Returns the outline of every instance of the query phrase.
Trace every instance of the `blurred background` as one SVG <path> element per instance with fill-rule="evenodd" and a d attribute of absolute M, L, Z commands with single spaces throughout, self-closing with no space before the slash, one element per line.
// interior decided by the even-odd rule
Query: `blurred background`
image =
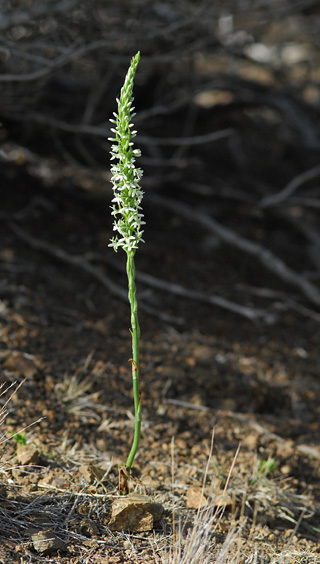
<path fill-rule="evenodd" d="M 146 244 L 141 250 L 141 268 L 154 279 L 141 277 L 141 306 L 152 314 L 167 310 L 167 320 L 178 323 L 183 312 L 177 310 L 177 295 L 195 301 L 200 323 L 209 306 L 255 321 L 273 325 L 287 312 L 320 322 L 320 220 L 320 77 L 319 54 L 320 2 L 309 0 L 229 0 L 221 1 L 79 0 L 3 0 L 0 21 L 0 155 L 3 228 L 7 232 L 9 221 L 15 238 L 34 248 L 42 241 L 64 249 L 72 263 L 75 254 L 82 254 L 90 264 L 100 259 L 87 253 L 108 253 L 106 246 L 113 230 L 108 206 L 111 198 L 109 163 L 109 121 L 132 56 L 140 49 L 141 58 L 135 82 L 136 142 L 143 154 L 138 164 L 145 170 L 142 185 L 145 192 Z M 123 267 L 111 259 L 113 284 L 126 284 L 118 271 Z M 6 262 L 12 252 L 9 245 L 1 251 Z M 126 300 L 125 290 L 118 292 L 120 299 Z M 190 308 L 180 303 L 186 317 Z M 41 251 L 58 254 L 47 246 Z M 108 267 L 100 263 L 100 272 Z"/>

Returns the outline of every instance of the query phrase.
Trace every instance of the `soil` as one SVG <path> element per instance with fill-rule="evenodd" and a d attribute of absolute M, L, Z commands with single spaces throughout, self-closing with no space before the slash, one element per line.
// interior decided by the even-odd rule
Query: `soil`
<path fill-rule="evenodd" d="M 131 444 L 133 428 L 133 407 L 130 366 L 131 348 L 129 305 L 106 289 L 97 279 L 83 269 L 35 248 L 5 219 L 1 225 L 1 373 L 3 417 L 1 425 L 1 447 L 0 562 L 104 563 L 169 561 L 168 552 L 180 536 L 186 542 L 184 531 L 176 532 L 175 521 L 187 522 L 192 527 L 202 495 L 218 509 L 209 547 L 213 563 L 232 526 L 240 532 L 230 552 L 237 562 L 320 562 L 319 538 L 320 490 L 319 322 L 287 309 L 273 325 L 255 324 L 237 314 L 160 291 L 138 281 L 141 334 L 142 437 L 131 482 L 132 491 L 150 495 L 165 508 L 164 518 L 154 531 L 140 533 L 112 532 L 108 529 L 109 501 L 118 496 L 118 465 L 126 460 Z M 73 181 L 46 190 L 40 180 L 28 178 L 22 166 L 7 176 L 3 212 L 25 233 L 71 255 L 86 258 L 120 287 L 126 289 L 125 257 L 107 247 L 112 230 L 108 210 L 111 191 L 84 191 Z M 280 281 L 265 272 L 262 266 L 221 246 L 207 248 L 205 230 L 152 203 L 146 194 L 144 204 L 146 219 L 145 243 L 136 255 L 136 270 L 196 290 L 217 293 L 250 307 L 264 298 L 255 299 L 240 287 L 272 284 L 273 291 L 290 291 Z M 47 531 L 57 542 L 43 547 L 35 540 L 39 531 Z M 195 205 L 196 195 L 187 196 Z"/>

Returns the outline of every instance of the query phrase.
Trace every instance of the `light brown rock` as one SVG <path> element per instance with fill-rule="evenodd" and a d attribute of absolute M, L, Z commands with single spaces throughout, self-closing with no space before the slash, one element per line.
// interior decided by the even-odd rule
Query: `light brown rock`
<path fill-rule="evenodd" d="M 39 454 L 37 449 L 34 445 L 30 444 L 26 444 L 28 445 L 18 445 L 16 453 L 17 457 L 18 463 L 22 465 L 29 465 L 34 464 L 36 465 L 39 461 Z"/>
<path fill-rule="evenodd" d="M 212 492 L 209 497 L 203 493 L 203 487 L 190 487 L 188 491 L 186 504 L 188 508 L 199 509 L 204 507 L 209 504 L 215 507 L 219 507 L 228 506 L 232 505 L 232 500 L 231 496 L 222 490 L 216 490 Z"/>
<path fill-rule="evenodd" d="M 115 499 L 112 504 L 111 517 L 108 526 L 112 531 L 145 532 L 150 530 L 160 521 L 164 511 L 162 505 L 153 501 L 151 497 L 145 495 L 131 494 L 131 495 L 120 497 Z"/>
<path fill-rule="evenodd" d="M 65 543 L 50 530 L 41 530 L 31 536 L 32 540 L 35 550 L 43 555 L 48 555 L 58 551 L 66 551 L 67 547 Z"/>
<path fill-rule="evenodd" d="M 207 499 L 205 495 L 204 496 L 203 488 L 199 487 L 190 487 L 188 490 L 186 504 L 188 508 L 197 509 L 201 508 L 205 506 L 207 502 Z"/>

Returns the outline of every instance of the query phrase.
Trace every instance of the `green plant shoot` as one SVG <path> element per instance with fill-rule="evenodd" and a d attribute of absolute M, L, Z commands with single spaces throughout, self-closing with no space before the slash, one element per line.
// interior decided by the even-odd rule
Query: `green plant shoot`
<path fill-rule="evenodd" d="M 111 239 L 110 245 L 117 252 L 120 246 L 126 253 L 127 257 L 126 269 L 128 280 L 128 297 L 130 305 L 131 315 L 132 359 L 131 357 L 135 419 L 134 434 L 132 446 L 126 462 L 126 468 L 130 470 L 139 446 L 141 425 L 141 401 L 139 383 L 139 345 L 140 331 L 138 319 L 138 308 L 136 294 L 134 256 L 143 235 L 142 227 L 144 223 L 140 205 L 144 194 L 139 184 L 143 171 L 135 165 L 136 158 L 141 155 L 140 149 L 134 149 L 132 140 L 136 134 L 131 121 L 135 115 L 133 104 L 133 83 L 140 56 L 140 51 L 132 59 L 118 100 L 118 113 L 113 113 L 114 119 L 109 120 L 114 124 L 110 131 L 115 135 L 108 140 L 112 142 L 111 153 L 111 159 L 116 161 L 111 167 L 113 191 L 114 195 L 111 208 L 114 219 L 113 230 L 118 233 Z M 127 488 L 126 478 L 124 490 Z"/>
<path fill-rule="evenodd" d="M 21 445 L 25 445 L 27 444 L 26 435 L 26 431 L 22 431 L 19 433 L 14 433 L 14 431 L 11 431 L 12 438 L 19 444 Z"/>

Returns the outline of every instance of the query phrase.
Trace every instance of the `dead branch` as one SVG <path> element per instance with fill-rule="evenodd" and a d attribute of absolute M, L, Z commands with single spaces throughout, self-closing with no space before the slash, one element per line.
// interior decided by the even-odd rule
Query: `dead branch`
<path fill-rule="evenodd" d="M 111 280 L 100 270 L 96 268 L 89 262 L 81 256 L 71 255 L 60 248 L 42 240 L 36 238 L 28 234 L 25 230 L 13 223 L 8 223 L 8 226 L 15 235 L 28 244 L 32 248 L 46 253 L 58 260 L 84 271 L 97 280 L 111 293 L 126 303 L 128 302 L 128 295 L 127 290 L 122 288 Z M 140 304 L 140 308 L 148 313 L 165 321 L 168 322 L 181 324 L 181 318 L 174 317 L 157 310 L 142 302 Z"/>
<path fill-rule="evenodd" d="M 27 11 L 23 10 L 16 10 L 11 13 L 2 12 L 0 23 L 0 31 L 6 31 L 14 26 L 25 25 L 31 22 L 34 24 L 34 21 L 39 18 L 44 16 L 48 17 L 49 15 L 60 14 L 69 10 L 70 10 L 80 4 L 81 0 L 63 0 L 54 4 L 50 2 L 41 4 L 35 4 L 34 7 Z"/>
<path fill-rule="evenodd" d="M 185 298 L 213 305 L 240 315 L 254 322 L 262 322 L 268 324 L 274 324 L 277 318 L 276 314 L 266 311 L 243 306 L 219 296 L 212 295 L 208 296 L 201 292 L 186 289 L 180 285 L 167 282 L 147 274 L 137 271 L 136 272 L 137 279 L 151 287 Z M 108 291 L 127 303 L 127 291 L 117 285 L 99 269 L 92 265 L 88 258 L 102 261 L 104 259 L 99 255 L 90 253 L 85 256 L 72 255 L 57 247 L 45 241 L 36 238 L 30 235 L 25 230 L 12 223 L 7 224 L 15 234 L 33 248 L 44 252 L 65 263 L 80 269 L 88 273 L 106 287 Z M 160 312 L 156 315 L 166 321 L 170 322 L 181 323 L 181 319 Z M 148 313 L 155 315 L 154 309 L 142 302 L 139 306 Z M 112 265 L 117 267 L 113 261 Z"/>
<path fill-rule="evenodd" d="M 320 306 L 320 292 L 317 287 L 307 280 L 301 275 L 286 265 L 282 260 L 269 250 L 261 245 L 247 239 L 236 233 L 230 229 L 223 226 L 205 213 L 196 210 L 183 203 L 170 199 L 165 199 L 156 195 L 151 195 L 150 198 L 152 202 L 182 216 L 191 221 L 196 222 L 216 235 L 221 241 L 254 257 L 267 269 L 283 281 L 298 289 L 315 305 Z"/>
<path fill-rule="evenodd" d="M 277 300 L 273 302 L 273 307 L 275 311 L 286 311 L 290 310 L 298 313 L 302 316 L 313 320 L 320 324 L 320 314 L 309 308 L 299 303 L 295 300 L 283 292 L 272 290 L 268 288 L 257 288 L 246 285 L 238 284 L 236 290 L 243 291 L 248 294 L 249 294 L 267 299 Z"/>
<path fill-rule="evenodd" d="M 234 134 L 234 129 L 228 128 L 223 130 L 201 135 L 189 137 L 173 137 L 159 138 L 142 135 L 137 134 L 135 139 L 139 144 L 146 145 L 181 146 L 188 146 L 199 145 L 213 142 L 230 136 Z M 97 126 L 91 126 L 83 123 L 81 124 L 72 124 L 53 118 L 52 118 L 34 112 L 24 118 L 29 121 L 43 124 L 62 131 L 78 134 L 86 134 L 104 138 L 105 139 L 110 133 L 105 125 Z"/>
<path fill-rule="evenodd" d="M 307 182 L 311 180 L 320 176 L 320 166 L 318 165 L 296 176 L 279 192 L 270 196 L 264 197 L 260 204 L 260 208 L 265 208 L 278 205 L 278 204 L 282 203 L 295 193 L 298 188 Z"/>
<path fill-rule="evenodd" d="M 220 131 L 212 132 L 208 134 L 198 135 L 187 137 L 170 137 L 162 138 L 148 137 L 140 135 L 137 135 L 136 138 L 139 143 L 146 144 L 150 144 L 168 146 L 188 146 L 199 145 L 214 142 L 212 141 L 217 141 L 223 138 L 229 137 L 235 133 L 233 129 L 229 128 Z"/>
<path fill-rule="evenodd" d="M 277 316 L 272 312 L 265 310 L 243 306 L 220 296 L 214 295 L 208 295 L 202 292 L 187 289 L 179 284 L 173 283 L 160 279 L 149 274 L 144 273 L 136 269 L 136 275 L 137 279 L 150 287 L 158 289 L 165 292 L 195 301 L 212 305 L 239 315 L 254 322 L 261 322 L 270 325 L 274 324 L 277 320 Z M 91 260 L 97 260 L 105 262 L 120 270 L 119 264 L 114 261 L 107 260 L 102 256 L 95 253 L 90 253 L 85 256 Z"/>
<path fill-rule="evenodd" d="M 59 69 L 71 62 L 87 54 L 102 48 L 110 47 L 110 41 L 98 40 L 86 45 L 82 45 L 76 48 L 76 45 L 70 46 L 68 50 L 53 60 L 47 59 L 44 67 L 30 72 L 9 74 L 11 73 L 0 74 L 0 82 L 14 83 L 15 82 L 33 82 L 48 75 L 54 71 Z M 114 57 L 106 55 L 107 59 L 114 60 Z"/>
<path fill-rule="evenodd" d="M 320 209 L 320 199 L 308 197 L 294 197 L 290 199 L 290 205 L 296 205 L 308 208 L 316 209 Z"/>
<path fill-rule="evenodd" d="M 184 401 L 175 399 L 168 399 L 165 401 L 169 404 L 174 405 L 188 409 L 192 409 L 200 411 L 208 411 L 211 409 L 208 407 L 203 405 L 199 405 Z"/>
<path fill-rule="evenodd" d="M 273 312 L 269 312 L 265 310 L 244 306 L 217 295 L 206 295 L 205 293 L 185 288 L 178 284 L 168 282 L 157 278 L 148 274 L 136 271 L 137 279 L 152 287 L 157 288 L 162 291 L 169 292 L 175 295 L 196 301 L 213 305 L 225 310 L 230 311 L 248 319 L 254 322 L 261 322 L 270 325 L 274 324 L 277 319 L 277 315 Z"/>

